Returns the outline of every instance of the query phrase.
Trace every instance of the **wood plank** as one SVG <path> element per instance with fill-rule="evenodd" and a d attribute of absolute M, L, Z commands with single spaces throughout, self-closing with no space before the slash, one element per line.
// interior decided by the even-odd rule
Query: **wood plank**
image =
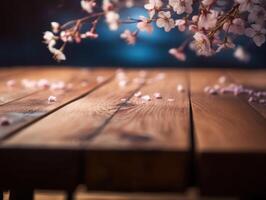
<path fill-rule="evenodd" d="M 188 82 L 186 72 L 178 72 L 174 70 L 168 70 L 165 75 L 165 79 L 145 85 L 141 90 L 143 95 L 150 95 L 152 100 L 148 102 L 143 102 L 142 98 L 132 97 L 128 103 L 124 104 L 104 129 L 100 132 L 98 136 L 87 141 L 86 144 L 85 165 L 86 172 L 85 176 L 88 189 L 93 190 L 101 189 L 106 190 L 152 191 L 180 191 L 184 190 L 188 183 L 189 164 L 190 154 L 190 122 L 189 113 Z M 176 89 L 178 84 L 182 84 L 186 88 L 184 92 L 178 93 Z M 162 99 L 157 99 L 152 95 L 158 92 L 162 95 Z M 168 101 L 169 98 L 174 99 L 173 103 Z"/>
<path fill-rule="evenodd" d="M 200 188 L 203 195 L 239 195 L 237 196 L 259 195 L 266 196 L 266 187 L 265 183 L 266 179 L 266 133 L 265 135 L 266 127 L 265 119 L 250 106 L 239 97 L 231 95 L 210 95 L 203 92 L 204 87 L 215 84 L 220 76 L 226 74 L 226 71 L 206 70 L 191 70 L 191 101 L 192 105 L 195 140 L 196 155 L 198 167 Z"/>
<path fill-rule="evenodd" d="M 99 88 L 88 95 L 60 109 L 52 114 L 47 116 L 31 126 L 26 128 L 17 134 L 1 144 L 0 153 L 0 166 L 4 166 L 0 173 L 0 177 L 5 177 L 0 180 L 0 187 L 2 187 L 14 184 L 23 186 L 24 185 L 28 186 L 35 185 L 35 187 L 64 187 L 69 184 L 74 185 L 81 180 L 80 173 L 77 169 L 82 169 L 81 164 L 81 157 L 82 141 L 86 138 L 94 136 L 100 128 L 106 124 L 120 106 L 121 98 L 129 98 L 141 85 L 131 82 L 128 86 L 124 88 L 119 87 L 116 80 L 112 80 L 111 82 Z M 127 74 L 131 80 L 139 74 L 136 72 L 131 72 Z"/>
<path fill-rule="evenodd" d="M 0 76 L 1 80 L 7 78 L 7 77 L 16 75 L 23 72 L 23 71 L 25 71 L 20 68 L 11 68 L 1 67 L 0 72 Z"/>
<path fill-rule="evenodd" d="M 25 70 L 21 73 L 16 74 L 12 74 L 3 78 L 1 78 L 0 85 L 0 106 L 28 96 L 38 91 L 43 90 L 39 88 L 23 88 L 20 82 L 24 79 L 33 80 L 46 79 L 50 81 L 57 81 L 65 78 L 71 76 L 73 77 L 72 73 L 76 70 L 72 68 L 63 68 L 65 69 L 55 68 L 52 69 L 48 68 L 31 68 L 27 69 L 23 69 Z M 11 88 L 7 87 L 6 82 L 9 80 L 14 80 L 17 82 L 16 86 Z"/>
<path fill-rule="evenodd" d="M 56 110 L 69 103 L 87 94 L 97 87 L 103 83 L 98 83 L 96 79 L 97 76 L 101 76 L 105 77 L 106 81 L 110 80 L 114 73 L 112 70 L 99 70 L 91 71 L 77 70 L 73 70 L 60 75 L 55 76 L 61 79 L 58 80 L 64 81 L 66 85 L 71 84 L 71 88 L 67 88 L 63 90 L 59 90 L 52 91 L 48 89 L 42 90 L 24 98 L 8 104 L 4 105 L 0 107 L 0 116 L 4 116 L 10 120 L 11 125 L 1 127 L 0 132 L 0 141 L 5 139 L 15 134 L 17 130 L 23 128 Z M 55 96 L 57 99 L 57 101 L 53 103 L 48 102 L 48 96 Z M 52 72 L 56 74 L 56 71 Z"/>
<path fill-rule="evenodd" d="M 253 89 L 256 91 L 266 91 L 266 70 L 230 70 L 228 73 L 236 83 L 243 85 L 246 87 Z M 257 102 L 249 102 L 248 99 L 249 98 L 248 95 L 241 95 L 245 100 L 265 118 L 266 118 L 266 106 L 265 102 L 264 104 Z M 266 99 L 266 96 L 263 98 Z"/>

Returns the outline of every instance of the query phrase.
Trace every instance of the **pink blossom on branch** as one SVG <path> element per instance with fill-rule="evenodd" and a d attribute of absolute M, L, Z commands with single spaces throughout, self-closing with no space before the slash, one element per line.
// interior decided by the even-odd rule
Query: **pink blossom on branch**
<path fill-rule="evenodd" d="M 174 47 L 169 50 L 170 54 L 180 61 L 184 61 L 187 59 L 185 51 L 189 47 L 199 56 L 212 56 L 220 52 L 224 49 L 235 49 L 234 56 L 239 59 L 246 62 L 250 57 L 248 53 L 244 52 L 243 48 L 236 48 L 237 44 L 237 37 L 244 36 L 254 42 L 256 46 L 261 47 L 265 42 L 266 29 L 265 28 L 266 16 L 265 3 L 261 0 L 234 0 L 230 1 L 220 0 L 201 0 L 197 1 L 189 0 L 149 0 L 145 1 L 139 0 L 125 0 L 121 1 L 115 0 L 81 0 L 80 3 L 82 10 L 87 16 L 79 19 L 71 20 L 64 24 L 57 22 L 51 22 L 51 31 L 44 32 L 43 39 L 53 57 L 58 61 L 63 61 L 67 59 L 64 50 L 67 44 L 73 42 L 80 43 L 84 40 L 89 39 L 97 39 L 99 35 L 97 28 L 100 21 L 105 21 L 111 31 L 115 31 L 119 29 L 122 24 L 135 24 L 135 30 L 130 30 L 126 27 L 120 36 L 124 41 L 130 45 L 134 45 L 140 36 L 139 32 L 143 32 L 152 33 L 155 26 L 162 29 L 167 32 L 177 29 L 181 32 L 186 32 L 187 39 L 176 48 Z M 147 14 L 144 16 L 140 16 L 136 18 L 129 16 L 125 19 L 121 19 L 120 10 L 142 5 Z"/>

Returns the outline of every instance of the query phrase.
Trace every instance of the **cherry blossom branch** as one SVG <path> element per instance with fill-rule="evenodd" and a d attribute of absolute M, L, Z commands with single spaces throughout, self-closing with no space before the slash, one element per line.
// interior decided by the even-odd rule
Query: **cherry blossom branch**
<path fill-rule="evenodd" d="M 89 14 L 82 18 L 70 21 L 62 25 L 56 22 L 52 22 L 52 31 L 46 31 L 43 38 L 54 58 L 59 61 L 67 59 L 63 52 L 67 44 L 73 42 L 79 43 L 85 39 L 95 39 L 99 37 L 96 28 L 100 20 L 104 19 L 111 31 L 115 31 L 123 24 L 136 24 L 136 30 L 133 32 L 127 29 L 119 36 L 130 45 L 134 45 L 137 41 L 137 37 L 139 37 L 139 32 L 144 31 L 150 33 L 154 30 L 154 25 L 165 30 L 165 33 L 177 28 L 181 32 L 186 32 L 190 33 L 187 40 L 178 47 L 169 50 L 169 53 L 179 60 L 184 61 L 186 60 L 185 50 L 188 45 L 198 56 L 211 56 L 224 50 L 230 48 L 235 49 L 235 57 L 243 61 L 247 61 L 250 56 L 240 47 L 236 48 L 237 44 L 233 41 L 239 36 L 246 36 L 252 39 L 258 48 L 265 43 L 265 33 L 266 35 L 265 22 L 266 18 L 265 3 L 261 0 L 235 0 L 231 1 L 221 0 L 150 0 L 145 5 L 144 1 L 125 0 L 121 1 L 115 0 L 104 0 L 100 1 L 92 0 L 81 0 L 81 8 Z M 122 9 L 134 7 L 132 6 L 143 6 L 147 13 L 146 17 L 141 15 L 137 19 L 129 16 L 127 19 L 120 19 L 120 12 Z M 83 32 L 85 23 L 91 27 Z M 62 43 L 61 48 L 56 48 L 58 43 Z"/>

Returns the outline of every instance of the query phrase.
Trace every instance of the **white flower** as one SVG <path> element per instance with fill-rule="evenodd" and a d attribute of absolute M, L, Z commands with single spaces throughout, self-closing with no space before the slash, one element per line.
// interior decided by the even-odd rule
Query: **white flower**
<path fill-rule="evenodd" d="M 191 14 L 193 10 L 192 8 L 193 0 L 169 0 L 169 4 L 177 14 L 180 14 L 178 15 L 185 13 Z"/>
<path fill-rule="evenodd" d="M 184 49 L 177 48 L 173 48 L 169 50 L 169 54 L 170 54 L 176 58 L 177 60 L 184 61 L 186 60 L 186 55 L 183 50 Z"/>
<path fill-rule="evenodd" d="M 140 19 L 141 21 L 137 23 L 137 28 L 141 31 L 145 31 L 149 33 L 151 33 L 153 30 L 153 28 L 151 24 L 150 25 L 151 21 L 149 19 L 143 16 L 140 16 Z"/>
<path fill-rule="evenodd" d="M 186 28 L 186 21 L 182 19 L 177 20 L 175 21 L 175 25 L 178 27 L 179 31 L 184 32 Z"/>
<path fill-rule="evenodd" d="M 205 12 L 200 15 L 198 21 L 198 25 L 199 29 L 205 28 L 203 29 L 208 30 L 215 27 L 218 19 L 219 12 L 215 10 L 210 10 L 210 12 L 205 13 Z"/>
<path fill-rule="evenodd" d="M 110 30 L 114 31 L 118 29 L 119 25 L 119 21 L 120 17 L 119 14 L 113 11 L 108 11 L 105 16 L 106 16 L 106 22 L 108 23 Z"/>
<path fill-rule="evenodd" d="M 257 24 L 253 24 L 252 26 L 251 24 L 251 28 L 247 28 L 245 32 L 246 36 L 247 36 L 253 39 L 254 43 L 259 47 L 262 46 L 263 43 L 265 43 L 265 39 L 266 29 L 262 27 L 263 26 Z"/>
<path fill-rule="evenodd" d="M 250 58 L 250 55 L 240 46 L 238 47 L 237 48 L 234 53 L 234 57 L 238 59 L 240 61 L 245 62 L 249 62 Z"/>
<path fill-rule="evenodd" d="M 55 33 L 58 33 L 60 29 L 60 24 L 57 22 L 51 22 L 52 31 Z"/>
<path fill-rule="evenodd" d="M 96 2 L 93 0 L 81 0 L 81 5 L 82 9 L 89 13 L 92 13 L 93 12 L 93 8 L 96 6 Z"/>
<path fill-rule="evenodd" d="M 149 3 L 144 5 L 144 8 L 149 11 L 149 14 L 150 18 L 154 18 L 153 17 L 155 14 L 156 10 L 158 10 L 163 6 L 163 2 L 160 0 L 149 0 Z"/>
<path fill-rule="evenodd" d="M 59 49 L 54 49 L 51 53 L 55 54 L 54 55 L 54 59 L 59 62 L 62 61 L 66 60 L 66 57 L 64 53 Z"/>
<path fill-rule="evenodd" d="M 107 12 L 111 10 L 112 10 L 113 6 L 113 4 L 109 1 L 111 0 L 103 0 L 102 7 L 103 11 Z"/>
<path fill-rule="evenodd" d="M 255 5 L 250 11 L 248 18 L 248 20 L 250 23 L 255 22 L 257 24 L 263 24 L 266 19 L 266 12 L 264 8 L 260 6 L 256 5 Z"/>
<path fill-rule="evenodd" d="M 228 22 L 224 24 L 223 28 L 226 33 L 227 31 L 232 33 L 240 35 L 244 34 L 245 30 L 245 24 L 243 20 L 244 19 L 239 18 L 235 18 L 232 22 Z"/>
<path fill-rule="evenodd" d="M 192 37 L 195 39 L 191 44 L 192 49 L 194 49 L 196 51 L 197 55 L 210 56 L 214 53 L 211 47 L 211 44 L 209 38 L 204 34 L 200 32 L 198 32 Z"/>
<path fill-rule="evenodd" d="M 171 14 L 170 11 L 164 12 L 165 11 L 160 11 L 158 14 L 158 18 L 156 22 L 157 26 L 160 28 L 164 28 L 165 31 L 168 32 L 173 28 L 175 27 L 175 21 L 171 18 Z"/>
<path fill-rule="evenodd" d="M 119 36 L 126 41 L 129 45 L 134 45 L 136 42 L 136 32 L 131 32 L 131 31 L 127 29 Z"/>
<path fill-rule="evenodd" d="M 53 33 L 49 31 L 46 31 L 43 36 L 44 41 L 47 45 L 48 44 L 53 40 L 55 39 L 55 37 Z"/>

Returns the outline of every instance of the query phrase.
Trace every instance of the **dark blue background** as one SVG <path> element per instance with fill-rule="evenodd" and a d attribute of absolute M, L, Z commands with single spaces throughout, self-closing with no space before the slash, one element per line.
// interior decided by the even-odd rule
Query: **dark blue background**
<path fill-rule="evenodd" d="M 177 46 L 186 38 L 185 35 L 175 30 L 170 33 L 166 33 L 162 30 L 156 29 L 152 35 L 142 33 L 136 46 L 129 46 L 120 39 L 120 34 L 122 29 L 117 32 L 110 32 L 107 28 L 105 24 L 101 24 L 98 29 L 100 34 L 100 39 L 92 41 L 87 41 L 81 44 L 72 44 L 67 47 L 66 52 L 68 60 L 60 64 L 65 65 L 90 66 L 140 67 L 223 67 L 232 68 L 236 67 L 241 68 L 264 68 L 266 63 L 266 45 L 259 49 L 245 38 L 240 39 L 240 43 L 247 43 L 248 50 L 252 52 L 252 58 L 250 63 L 241 63 L 234 58 L 231 50 L 226 51 L 211 58 L 196 57 L 194 53 L 190 51 L 187 62 L 180 62 L 176 60 L 168 54 L 168 49 Z M 54 21 L 62 22 L 85 15 L 80 9 L 79 0 L 13 0 L 11 1 L 7 0 L 1 3 L 2 11 L 0 16 L 3 22 L 0 33 L 0 66 L 33 65 L 53 65 L 58 64 L 52 59 L 46 47 L 42 42 L 42 33 L 50 28 L 49 22 Z M 141 8 L 137 8 L 125 11 L 122 14 L 125 19 L 128 15 L 136 17 L 145 14 Z"/>

